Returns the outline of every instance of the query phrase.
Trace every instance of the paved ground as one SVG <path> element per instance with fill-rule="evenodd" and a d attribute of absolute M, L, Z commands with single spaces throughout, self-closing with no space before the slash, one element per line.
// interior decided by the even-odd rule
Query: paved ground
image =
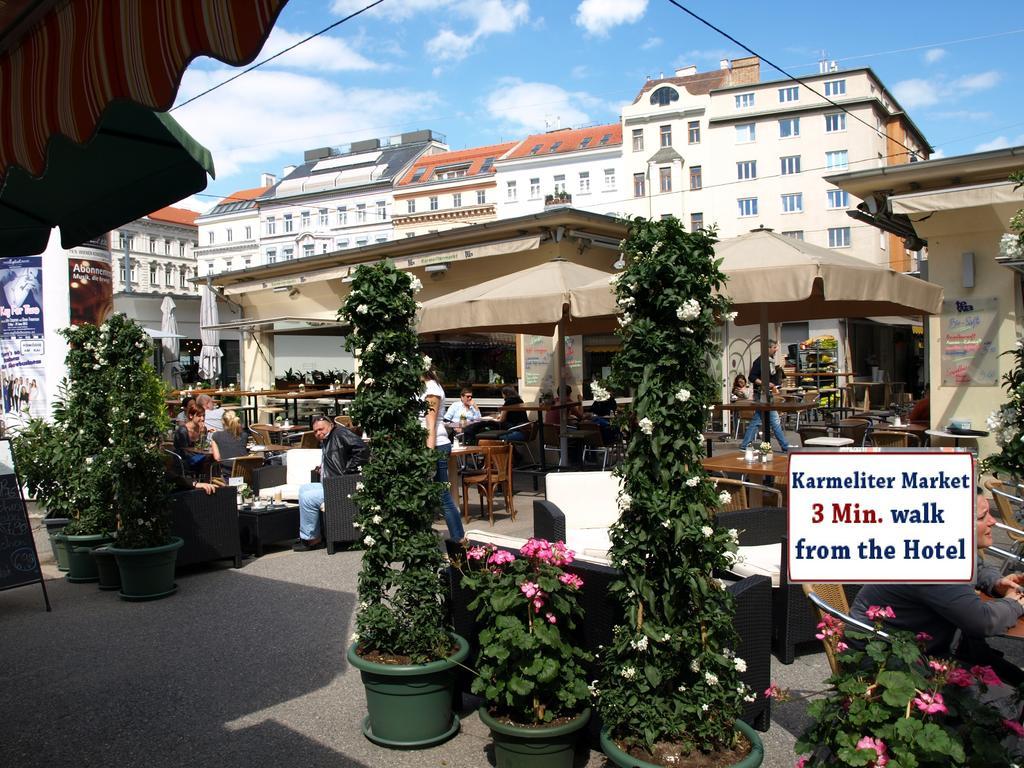
<path fill-rule="evenodd" d="M 36 530 L 54 611 L 46 613 L 38 585 L 0 592 L 0 738 L 5 766 L 208 766 L 250 768 L 258 766 L 491 766 L 488 734 L 473 711 L 464 711 L 462 733 L 442 747 L 416 752 L 397 752 L 376 748 L 360 734 L 365 701 L 358 673 L 347 665 L 343 653 L 353 628 L 358 552 L 293 553 L 283 548 L 244 562 L 242 569 L 216 565 L 180 573 L 178 594 L 161 602 L 128 604 L 92 585 L 71 585 L 58 575 L 43 530 Z M 774 723 L 764 737 L 769 768 L 792 766 L 794 737 L 806 723 L 803 703 L 790 703 L 776 709 Z M 824 654 L 813 649 L 789 667 L 774 663 L 773 678 L 795 691 L 819 689 L 828 672 Z M 517 498 L 520 516 L 514 524 L 501 512 L 494 530 L 512 535 L 528 535 L 533 527 L 529 484 Z M 577 768 L 606 765 L 602 754 L 593 751 Z"/>

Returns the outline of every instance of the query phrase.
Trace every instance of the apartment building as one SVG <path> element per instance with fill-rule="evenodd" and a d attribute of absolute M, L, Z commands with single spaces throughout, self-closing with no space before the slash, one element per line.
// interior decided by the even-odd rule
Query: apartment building
<path fill-rule="evenodd" d="M 277 181 L 273 174 L 263 173 L 260 187 L 235 191 L 218 202 L 210 211 L 197 217 L 196 222 L 199 229 L 199 244 L 196 250 L 199 274 L 206 275 L 246 268 L 259 264 L 260 243 L 259 238 L 259 212 L 256 200 L 268 191 Z"/>
<path fill-rule="evenodd" d="M 563 129 L 530 135 L 496 162 L 498 194 L 498 218 L 511 218 L 542 211 L 553 205 L 568 205 L 593 212 L 614 215 L 623 210 L 626 199 L 622 182 L 622 128 L 619 122 L 578 129 Z"/>
<path fill-rule="evenodd" d="M 516 147 L 517 141 L 421 156 L 395 185 L 393 221 L 395 238 L 410 237 L 493 220 L 497 215 L 496 162 Z"/>
<path fill-rule="evenodd" d="M 629 214 L 649 217 L 678 216 L 691 228 L 717 226 L 720 237 L 734 236 L 762 226 L 826 247 L 839 249 L 870 262 L 906 269 L 910 261 L 902 242 L 846 216 L 860 201 L 823 179 L 839 171 L 884 167 L 928 158 L 928 142 L 870 68 L 839 71 L 834 64 L 824 63 L 819 74 L 803 78 L 803 85 L 789 80 L 761 81 L 758 57 L 722 61 L 719 71 L 699 73 L 694 66 L 677 70 L 673 76 L 648 80 L 622 115 L 624 176 L 630 198 L 620 206 Z"/>
<path fill-rule="evenodd" d="M 182 296 L 198 296 L 198 288 L 191 281 L 197 274 L 195 251 L 198 233 L 196 212 L 180 208 L 166 207 L 129 223 L 110 233 L 113 264 L 113 289 L 115 294 L 124 292 Z M 126 281 L 125 267 L 126 254 L 130 267 L 129 281 Z"/>

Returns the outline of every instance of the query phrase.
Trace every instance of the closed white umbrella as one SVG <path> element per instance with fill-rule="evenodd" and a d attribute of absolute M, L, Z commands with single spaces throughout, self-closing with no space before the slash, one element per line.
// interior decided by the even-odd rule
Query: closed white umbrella
<path fill-rule="evenodd" d="M 160 330 L 164 335 L 161 341 L 163 350 L 164 362 L 169 364 L 179 359 L 179 337 L 175 313 L 176 305 L 171 296 L 166 296 L 163 300 L 161 306 L 162 317 Z"/>
<path fill-rule="evenodd" d="M 219 376 L 221 369 L 221 361 L 222 353 L 219 347 L 220 336 L 219 331 L 212 327 L 219 324 L 219 314 L 214 294 L 210 286 L 205 284 L 200 287 L 201 298 L 200 315 L 200 330 L 202 346 L 200 352 L 199 369 L 202 376 L 212 380 Z"/>

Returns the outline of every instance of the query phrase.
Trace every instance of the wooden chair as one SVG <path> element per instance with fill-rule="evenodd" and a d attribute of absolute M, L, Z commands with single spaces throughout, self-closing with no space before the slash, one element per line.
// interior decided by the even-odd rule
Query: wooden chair
<path fill-rule="evenodd" d="M 829 615 L 839 620 L 844 626 L 888 640 L 888 634 L 854 618 L 850 614 L 850 610 L 845 589 L 842 584 L 819 584 L 805 583 L 801 587 L 816 610 L 820 619 L 824 620 L 825 615 Z M 824 638 L 822 642 L 833 674 L 838 674 L 840 670 L 840 665 L 835 652 L 834 645 Z"/>
<path fill-rule="evenodd" d="M 277 443 L 273 442 L 272 436 L 280 434 L 280 429 L 271 425 L 258 423 L 249 425 L 250 431 L 259 445 L 265 446 L 269 449 L 279 451 L 289 450 L 292 446 Z"/>
<path fill-rule="evenodd" d="M 483 457 L 483 467 L 478 471 L 466 471 L 461 475 L 463 516 L 465 520 L 469 520 L 469 509 L 468 492 L 470 488 L 475 486 L 478 490 L 481 512 L 483 508 L 483 499 L 486 494 L 489 523 L 494 526 L 493 502 L 496 490 L 500 485 L 503 491 L 506 509 L 509 513 L 511 520 L 515 520 L 513 497 L 511 465 L 512 461 L 512 445 L 499 440 L 482 440 L 477 444 Z"/>
<path fill-rule="evenodd" d="M 721 507 L 721 511 L 728 511 L 748 509 L 753 506 L 762 507 L 783 507 L 783 496 L 781 490 L 777 488 L 737 479 L 713 477 L 712 479 L 718 491 L 725 490 L 731 495 L 731 501 Z M 757 504 L 751 504 L 750 495 L 753 491 L 761 491 L 761 502 Z"/>
<path fill-rule="evenodd" d="M 899 448 L 916 447 L 921 444 L 917 435 L 912 433 L 894 430 L 876 429 L 867 433 L 865 443 L 878 447 L 892 447 Z"/>
<path fill-rule="evenodd" d="M 806 446 L 808 440 L 819 437 L 830 437 L 831 433 L 829 428 L 825 426 L 807 426 L 805 425 L 797 430 L 802 446 Z"/>
<path fill-rule="evenodd" d="M 351 417 L 343 415 L 336 415 L 334 419 L 335 424 L 351 429 L 353 428 L 353 422 Z"/>
<path fill-rule="evenodd" d="M 734 437 L 737 439 L 741 437 L 741 429 L 744 422 L 749 422 L 753 417 L 755 410 L 751 409 L 747 409 L 735 411 L 736 426 Z"/>
<path fill-rule="evenodd" d="M 315 449 L 321 447 L 319 440 L 313 432 L 302 432 L 299 448 L 308 448 Z"/>

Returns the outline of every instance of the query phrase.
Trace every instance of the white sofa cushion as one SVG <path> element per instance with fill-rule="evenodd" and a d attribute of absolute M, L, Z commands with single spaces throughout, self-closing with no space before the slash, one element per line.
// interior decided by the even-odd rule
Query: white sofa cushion
<path fill-rule="evenodd" d="M 781 544 L 771 544 L 751 546 L 740 546 L 737 553 L 738 557 L 731 563 L 730 570 L 738 576 L 743 578 L 755 575 L 761 575 L 768 576 L 771 580 L 773 588 L 778 588 L 780 581 L 781 559 Z"/>
<path fill-rule="evenodd" d="M 474 544 L 490 544 L 507 548 L 517 552 L 526 543 L 526 539 L 499 534 L 477 529 L 466 530 L 466 537 Z M 583 561 L 606 565 L 610 564 L 607 554 L 608 544 L 601 545 L 596 549 L 589 550 L 581 548 L 577 549 L 571 545 L 567 544 L 575 553 L 575 557 Z"/>
<path fill-rule="evenodd" d="M 608 528 L 618 520 L 619 512 L 617 500 L 621 486 L 621 479 L 610 472 L 559 472 L 547 474 L 545 481 L 547 500 L 556 505 L 565 516 L 565 525 L 568 538 L 570 529 Z"/>
<path fill-rule="evenodd" d="M 310 482 L 310 476 L 312 471 L 321 464 L 322 454 L 321 449 L 293 449 L 285 453 L 286 484 L 260 489 L 260 496 L 267 495 L 273 496 L 280 492 L 282 500 L 297 501 L 300 486 Z"/>
<path fill-rule="evenodd" d="M 585 555 L 589 558 L 595 556 L 607 559 L 608 553 L 611 546 L 609 531 L 605 526 L 598 528 L 569 528 L 566 532 L 566 546 L 580 556 Z"/>

